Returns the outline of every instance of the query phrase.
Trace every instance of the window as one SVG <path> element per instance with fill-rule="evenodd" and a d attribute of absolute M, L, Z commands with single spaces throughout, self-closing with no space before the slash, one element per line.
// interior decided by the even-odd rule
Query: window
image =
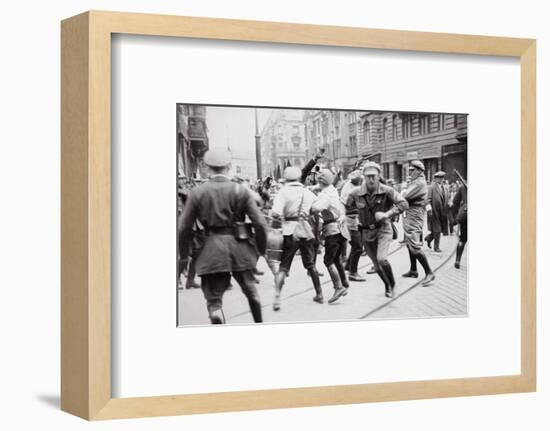
<path fill-rule="evenodd" d="M 383 166 L 383 176 L 385 179 L 389 179 L 390 177 L 390 168 L 389 163 L 385 163 L 381 166 Z"/>
<path fill-rule="evenodd" d="M 386 142 L 389 140 L 388 137 L 388 120 L 389 119 L 385 118 L 383 120 L 383 127 L 382 131 L 383 141 Z"/>
<path fill-rule="evenodd" d="M 408 114 L 404 114 L 403 118 L 402 119 L 402 136 L 404 140 L 410 136 L 409 130 L 410 122 L 410 118 Z"/>
<path fill-rule="evenodd" d="M 367 148 L 370 144 L 370 124 L 367 120 L 364 124 L 364 143 Z"/>
<path fill-rule="evenodd" d="M 415 136 L 419 135 L 420 131 L 420 127 L 419 123 L 420 123 L 418 115 L 411 115 L 410 134 L 410 136 Z"/>
<path fill-rule="evenodd" d="M 429 132 L 429 115 L 419 115 L 419 134 L 423 135 Z"/>
<path fill-rule="evenodd" d="M 350 156 L 356 156 L 358 155 L 357 150 L 357 141 L 356 136 L 351 136 L 350 139 Z"/>
<path fill-rule="evenodd" d="M 392 141 L 396 141 L 397 139 L 397 115 L 394 114 L 392 117 L 392 134 L 391 132 L 392 137 Z"/>

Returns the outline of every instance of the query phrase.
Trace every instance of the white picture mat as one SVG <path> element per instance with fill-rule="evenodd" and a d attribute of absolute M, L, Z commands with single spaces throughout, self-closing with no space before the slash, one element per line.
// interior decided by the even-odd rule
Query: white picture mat
<path fill-rule="evenodd" d="M 223 42 L 116 35 L 113 41 L 113 164 L 113 278 L 113 396 L 124 397 L 260 389 L 518 374 L 520 369 L 520 75 L 519 62 L 512 59 L 251 43 Z M 176 102 L 190 103 L 446 112 L 468 113 L 469 253 L 469 317 L 463 318 L 176 328 L 175 254 L 176 250 L 176 106 Z"/>

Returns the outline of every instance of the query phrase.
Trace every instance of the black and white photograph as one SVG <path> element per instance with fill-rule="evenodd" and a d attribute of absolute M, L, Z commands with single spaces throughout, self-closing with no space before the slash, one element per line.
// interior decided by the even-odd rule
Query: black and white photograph
<path fill-rule="evenodd" d="M 176 108 L 177 193 L 177 275 L 177 323 L 179 327 L 216 324 L 239 325 L 246 324 L 456 317 L 468 317 L 467 177 L 468 113 L 426 112 L 209 105 L 177 103 Z"/>

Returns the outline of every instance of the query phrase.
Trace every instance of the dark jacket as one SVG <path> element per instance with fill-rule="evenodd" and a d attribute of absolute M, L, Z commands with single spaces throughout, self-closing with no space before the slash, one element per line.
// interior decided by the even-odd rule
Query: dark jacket
<path fill-rule="evenodd" d="M 428 199 L 427 204 L 431 206 L 431 215 L 428 216 L 428 227 L 431 232 L 447 234 L 448 232 L 448 222 L 447 218 L 448 204 L 448 197 L 444 187 L 434 182 L 428 189 Z"/>
<path fill-rule="evenodd" d="M 360 223 L 367 232 L 369 238 L 374 238 L 377 229 L 382 228 L 391 233 L 392 232 L 389 219 L 381 223 L 376 222 L 375 217 L 376 212 L 386 212 L 395 206 L 398 213 L 402 213 L 403 211 L 408 209 L 408 202 L 394 189 L 386 185 L 380 183 L 377 189 L 373 193 L 369 193 L 365 183 L 351 193 L 347 203 L 350 204 L 352 199 L 355 201 L 359 214 Z"/>
<path fill-rule="evenodd" d="M 453 210 L 454 214 L 453 215 L 457 223 L 467 223 L 467 189 L 463 184 L 459 189 L 455 195 L 453 199 Z"/>
<path fill-rule="evenodd" d="M 428 194 L 428 187 L 424 176 L 423 174 L 411 181 L 403 195 L 407 202 L 409 207 L 406 213 L 406 217 L 403 218 L 403 225 L 406 232 L 422 232 L 424 224 L 426 210 L 425 210 Z"/>
<path fill-rule="evenodd" d="M 315 159 L 311 159 L 302 169 L 302 172 L 300 182 L 305 185 L 308 176 L 313 169 L 317 163 Z"/>
<path fill-rule="evenodd" d="M 210 181 L 192 190 L 189 195 L 182 216 L 181 228 L 179 234 L 179 241 L 185 243 L 191 242 L 193 224 L 197 219 L 203 225 L 207 236 L 205 242 L 196 259 L 196 271 L 198 275 L 229 272 L 238 272 L 255 268 L 257 259 L 256 245 L 258 251 L 261 255 L 265 254 L 266 244 L 266 225 L 265 220 L 253 197 L 244 186 L 231 182 L 228 177 L 219 175 L 212 177 Z M 247 240 L 237 240 L 231 232 L 234 222 L 244 222 L 247 214 L 255 230 L 255 238 Z"/>

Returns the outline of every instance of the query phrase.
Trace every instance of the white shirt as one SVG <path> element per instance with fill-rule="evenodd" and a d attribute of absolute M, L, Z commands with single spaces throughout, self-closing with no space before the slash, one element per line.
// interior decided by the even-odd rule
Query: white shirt
<path fill-rule="evenodd" d="M 312 206 L 312 211 L 320 211 L 327 210 L 331 212 L 338 223 L 325 226 L 325 235 L 332 235 L 338 233 L 342 233 L 347 239 L 350 235 L 343 230 L 343 224 L 345 213 L 345 208 L 341 201 L 337 189 L 332 185 L 330 185 L 321 190 Z"/>
<path fill-rule="evenodd" d="M 313 202 L 316 200 L 316 196 L 309 190 L 303 186 L 301 182 L 297 181 L 293 181 L 285 184 L 285 185 L 277 194 L 274 199 L 272 210 L 272 214 L 281 217 L 283 220 L 283 235 L 292 235 L 298 222 L 296 221 L 286 221 L 285 218 L 291 218 L 298 217 L 298 210 L 302 201 L 301 214 L 304 215 L 309 216 Z"/>

